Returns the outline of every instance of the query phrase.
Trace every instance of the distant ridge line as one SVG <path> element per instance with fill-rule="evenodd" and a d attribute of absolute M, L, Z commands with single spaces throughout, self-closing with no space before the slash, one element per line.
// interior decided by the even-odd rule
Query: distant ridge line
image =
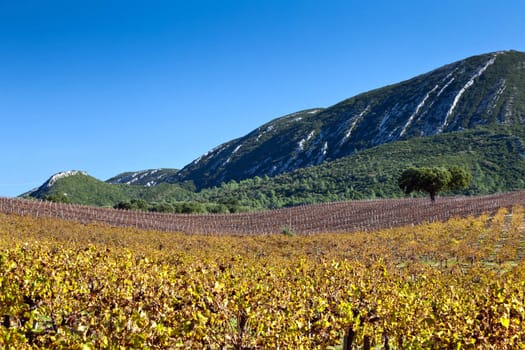
<path fill-rule="evenodd" d="M 419 224 L 424 222 L 445 221 L 454 217 L 476 216 L 485 213 L 491 214 L 503 207 L 511 208 L 516 205 L 525 206 L 525 190 L 506 193 L 478 196 L 441 197 L 434 204 L 428 198 L 417 198 L 365 200 L 317 204 L 249 213 L 225 214 L 174 214 L 121 210 L 88 206 L 21 199 L 0 197 L 0 212 L 5 214 L 28 215 L 36 217 L 56 218 L 83 223 L 102 223 L 119 227 L 131 227 L 142 229 L 193 234 L 221 235 L 226 234 L 239 235 L 280 233 L 287 229 L 297 234 L 334 233 L 368 231 Z"/>

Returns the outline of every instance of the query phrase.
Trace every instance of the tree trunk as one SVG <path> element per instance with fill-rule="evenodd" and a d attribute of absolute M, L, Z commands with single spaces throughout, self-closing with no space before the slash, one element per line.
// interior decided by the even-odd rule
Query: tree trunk
<path fill-rule="evenodd" d="M 343 350 L 351 350 L 352 348 L 352 344 L 354 340 L 355 335 L 355 331 L 354 331 L 352 326 L 350 326 L 347 331 L 344 338 Z"/>
<path fill-rule="evenodd" d="M 370 336 L 366 335 L 365 337 L 364 335 L 364 339 L 363 350 L 371 350 L 371 345 Z"/>

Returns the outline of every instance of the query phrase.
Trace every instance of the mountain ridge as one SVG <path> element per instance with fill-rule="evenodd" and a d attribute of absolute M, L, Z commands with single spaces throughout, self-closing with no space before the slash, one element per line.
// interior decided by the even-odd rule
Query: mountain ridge
<path fill-rule="evenodd" d="M 156 169 L 151 169 L 125 172 L 117 175 L 105 181 L 111 184 L 119 184 L 136 185 L 149 187 L 157 185 L 165 181 L 165 179 L 169 178 L 175 175 L 180 169 L 166 168 L 160 168 Z"/>
<path fill-rule="evenodd" d="M 468 164 L 496 176 L 489 168 L 491 163 L 511 168 L 513 164 L 493 158 L 499 157 L 516 159 L 520 169 L 524 152 L 523 141 L 523 129 L 525 117 L 525 53 L 510 50 L 478 55 L 446 65 L 404 81 L 356 95 L 326 108 L 314 108 L 296 112 L 271 120 L 243 136 L 217 146 L 181 169 L 154 169 L 123 173 L 109 179 L 105 185 L 140 187 L 149 187 L 156 195 L 148 194 L 146 190 L 125 190 L 138 198 L 159 199 L 168 184 L 185 184 L 174 190 L 178 199 L 231 201 L 223 195 L 206 194 L 205 199 L 183 191 L 202 191 L 215 188 L 228 188 L 220 185 L 256 178 L 274 178 L 278 181 L 295 181 L 293 176 L 276 177 L 304 169 L 327 164 L 343 159 L 339 164 L 353 164 L 360 167 L 351 157 L 374 148 L 403 141 L 410 142 L 416 138 L 425 138 L 448 134 L 452 132 L 458 133 L 457 147 L 463 149 L 461 142 L 472 142 L 472 137 L 461 132 L 485 128 L 489 134 L 477 133 L 476 142 L 483 143 L 479 137 L 489 137 L 493 128 L 498 135 L 497 146 L 502 150 L 493 150 L 489 153 L 479 150 L 476 160 Z M 423 143 L 411 143 L 415 149 L 408 152 L 404 164 L 425 163 L 419 157 L 425 153 L 417 150 Z M 396 169 L 389 173 L 390 182 L 401 164 L 402 158 L 397 154 Z M 454 150 L 441 146 L 443 160 Z M 389 181 L 389 190 L 384 192 L 394 196 L 399 195 Z M 301 204 L 301 200 L 288 202 L 280 199 L 278 205 Z M 113 198 L 125 198 L 125 196 L 113 194 L 105 203 L 110 203 Z M 513 181 L 501 180 L 514 189 Z M 364 192 L 374 196 L 371 191 L 356 193 L 358 199 Z M 99 185 L 92 181 L 93 192 Z M 497 189 L 493 184 L 482 187 Z M 377 159 L 381 154 L 372 152 Z M 469 154 L 468 148 L 461 152 Z M 324 177 L 332 175 L 324 172 Z M 353 187 L 352 182 L 345 185 Z"/>
<path fill-rule="evenodd" d="M 258 176 L 273 176 L 299 168 L 307 167 L 353 154 L 354 152 L 390 142 L 417 136 L 429 136 L 446 132 L 462 130 L 492 123 L 506 124 L 521 123 L 525 112 L 525 105 L 512 103 L 518 98 L 524 99 L 525 53 L 514 51 L 500 51 L 476 56 L 449 64 L 408 80 L 366 92 L 342 101 L 328 108 L 317 108 L 294 113 L 271 121 L 244 136 L 222 144 L 190 163 L 168 181 L 172 182 L 192 180 L 200 188 L 216 186 L 223 182 Z"/>
<path fill-rule="evenodd" d="M 237 182 L 232 180 L 219 186 L 201 190 L 197 193 L 191 183 L 177 184 L 162 183 L 151 187 L 107 183 L 82 174 L 61 178 L 44 195 L 51 200 L 66 197 L 71 203 L 108 206 L 115 206 L 122 202 L 145 201 L 149 210 L 179 212 L 229 212 L 278 208 L 315 203 L 361 199 L 392 198 L 405 196 L 397 185 L 397 178 L 408 166 L 445 166 L 456 165 L 468 169 L 474 176 L 472 183 L 462 194 L 478 195 L 525 189 L 525 180 L 522 175 L 525 171 L 525 128 L 510 128 L 502 126 L 445 133 L 428 137 L 419 137 L 385 144 L 361 151 L 349 156 L 315 166 L 299 169 L 272 177 L 255 177 Z"/>

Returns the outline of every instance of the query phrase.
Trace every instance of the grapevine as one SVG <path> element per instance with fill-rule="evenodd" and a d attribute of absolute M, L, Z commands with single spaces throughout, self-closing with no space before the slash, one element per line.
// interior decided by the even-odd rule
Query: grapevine
<path fill-rule="evenodd" d="M 85 224 L 42 216 L 0 214 L 0 318 L 0 347 L 10 349 L 66 348 L 89 349 L 140 348 L 159 349 L 333 349 L 384 348 L 395 349 L 444 348 L 474 348 L 520 349 L 525 343 L 525 263 L 515 249 L 516 241 L 523 242 L 522 227 L 523 209 L 515 207 L 492 216 L 485 215 L 365 232 L 300 235 L 191 235 L 113 226 L 101 223 Z"/>
<path fill-rule="evenodd" d="M 181 232 L 195 234 L 242 234 L 246 235 L 279 233 L 285 230 L 300 234 L 335 232 L 375 231 L 387 228 L 415 225 L 427 222 L 443 222 L 456 217 L 478 216 L 484 213 L 495 214 L 501 207 L 509 210 L 514 206 L 525 206 L 525 190 L 516 192 L 470 197 L 444 197 L 433 203 L 424 198 L 412 198 L 381 200 L 369 200 L 328 203 L 249 213 L 223 214 L 171 214 L 123 210 L 29 200 L 0 197 L 0 213 L 67 219 L 85 224 L 95 222 L 109 224 L 114 226 L 172 232 Z"/>

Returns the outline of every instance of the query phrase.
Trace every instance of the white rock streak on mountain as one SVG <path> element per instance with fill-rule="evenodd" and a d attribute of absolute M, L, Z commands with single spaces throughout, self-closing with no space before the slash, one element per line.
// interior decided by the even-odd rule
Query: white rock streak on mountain
<path fill-rule="evenodd" d="M 315 130 L 312 130 L 307 137 L 300 140 L 298 144 L 298 149 L 303 152 L 305 143 L 312 139 L 312 138 L 315 134 Z"/>
<path fill-rule="evenodd" d="M 130 175 L 130 180 L 124 183 L 130 185 L 141 180 L 147 176 L 149 176 L 154 175 L 157 171 L 158 173 L 158 169 L 150 171 L 148 171 L 136 172 Z M 147 187 L 148 185 L 148 184 L 146 185 Z M 151 184 L 149 185 L 150 187 L 151 185 Z"/>
<path fill-rule="evenodd" d="M 437 97 L 439 97 L 444 91 L 445 90 L 449 87 L 452 82 L 454 82 L 455 78 L 454 76 L 453 78 L 451 78 L 443 88 L 438 92 Z"/>
<path fill-rule="evenodd" d="M 437 84 L 433 89 L 428 92 L 420 103 L 419 103 L 414 112 L 408 119 L 402 130 L 400 134 L 401 138 L 406 132 L 408 128 L 411 124 L 414 119 L 420 111 L 425 104 L 431 94 L 436 91 L 439 86 Z"/>
<path fill-rule="evenodd" d="M 457 70 L 457 68 L 456 68 L 450 72 L 445 78 L 443 78 L 441 82 L 443 82 L 451 78 L 441 89 L 436 96 L 437 97 L 439 97 L 448 87 L 455 79 L 455 77 L 451 77 Z"/>
<path fill-rule="evenodd" d="M 438 133 L 441 133 L 448 125 L 450 121 L 449 118 L 453 114 L 456 107 L 463 94 L 465 93 L 467 89 L 471 87 L 474 83 L 475 79 L 479 78 L 486 70 L 487 68 L 495 62 L 496 58 L 499 53 L 496 53 L 485 65 L 474 74 L 471 78 L 460 90 L 454 99 L 452 104 L 450 108 L 447 113 L 443 123 L 439 129 L 438 128 Z"/>
<path fill-rule="evenodd" d="M 223 166 L 231 162 L 231 160 L 234 154 L 237 153 L 242 146 L 242 144 L 241 144 L 237 146 L 232 152 L 230 156 L 223 164 Z"/>
<path fill-rule="evenodd" d="M 348 129 L 343 138 L 339 144 L 340 145 L 344 144 L 351 136 L 353 131 L 357 125 L 362 119 L 370 110 L 370 105 L 369 105 L 352 121 L 352 122 L 349 129 Z"/>
<path fill-rule="evenodd" d="M 43 187 L 50 188 L 60 179 L 80 174 L 84 175 L 88 174 L 84 171 L 70 170 L 72 171 L 66 171 L 55 174 L 49 179 L 44 183 Z"/>

